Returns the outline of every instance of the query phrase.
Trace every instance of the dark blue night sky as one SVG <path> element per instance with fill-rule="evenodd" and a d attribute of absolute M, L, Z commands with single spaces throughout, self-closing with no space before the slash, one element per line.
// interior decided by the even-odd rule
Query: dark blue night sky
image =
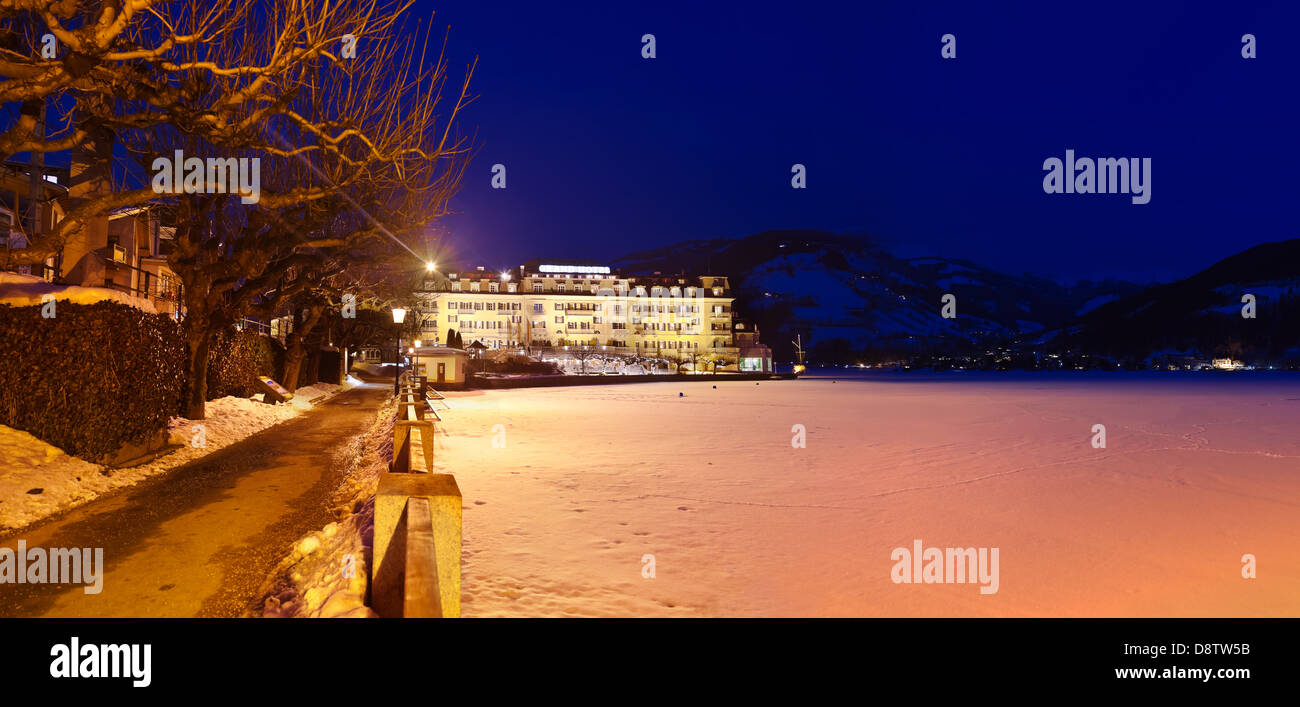
<path fill-rule="evenodd" d="M 1300 10 L 1295 3 L 1086 3 L 1086 7 L 1056 3 L 640 3 L 535 3 L 422 0 L 414 12 L 436 10 L 435 27 L 451 29 L 450 52 L 457 71 L 477 53 L 480 61 L 472 88 L 481 96 L 465 116 L 481 147 L 450 217 L 442 260 L 505 268 L 535 257 L 612 257 L 688 239 L 743 235 L 780 227 L 868 233 L 899 254 L 962 257 L 1012 272 L 1028 271 L 1068 279 L 1113 276 L 1145 281 L 1183 276 L 1257 243 L 1300 237 L 1294 197 L 1300 178 L 1295 92 L 1300 58 Z M 1047 195 L 1042 188 L 1044 158 L 1063 157 L 1067 148 L 1090 157 L 1151 157 L 1152 202 L 1136 206 L 1124 195 Z M 507 165 L 508 189 L 490 189 L 492 164 Z M 808 166 L 808 189 L 789 187 L 794 162 Z M 940 58 L 941 35 L 957 36 L 957 59 Z M 655 33 L 658 58 L 642 59 L 640 37 Z M 1244 33 L 1258 38 L 1258 59 L 1241 58 Z"/>

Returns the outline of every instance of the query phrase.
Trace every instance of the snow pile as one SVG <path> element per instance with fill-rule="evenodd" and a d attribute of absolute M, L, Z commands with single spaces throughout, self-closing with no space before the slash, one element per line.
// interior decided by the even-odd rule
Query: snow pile
<path fill-rule="evenodd" d="M 169 443 L 178 446 L 176 450 L 143 465 L 115 469 L 92 463 L 66 453 L 25 432 L 0 425 L 0 530 L 20 528 L 38 520 L 83 504 L 115 489 L 134 485 L 145 479 L 170 470 L 302 414 L 327 396 L 348 388 L 356 379 L 350 379 L 350 385 L 319 384 L 302 388 L 290 404 L 268 405 L 251 398 L 225 397 L 206 403 L 206 420 L 194 421 L 181 417 L 172 417 L 169 422 Z"/>
<path fill-rule="evenodd" d="M 269 618 L 372 618 L 376 616 L 364 603 L 368 580 L 368 570 L 360 531 L 362 524 L 372 524 L 373 510 L 368 515 L 356 514 L 341 523 L 331 523 L 322 530 L 305 537 L 295 544 L 293 551 L 275 570 L 273 582 L 265 588 L 261 616 Z"/>
<path fill-rule="evenodd" d="M 147 313 L 158 313 L 149 298 L 138 297 L 110 288 L 61 285 L 50 283 L 39 277 L 7 272 L 0 272 L 0 303 L 15 306 L 39 306 L 43 304 L 42 297 L 47 294 L 52 295 L 58 301 L 79 304 L 92 304 L 102 301 L 111 301 L 135 307 Z"/>
<path fill-rule="evenodd" d="M 372 618 L 377 616 L 365 603 L 369 575 L 368 560 L 373 537 L 374 495 L 379 477 L 386 469 L 390 456 L 395 403 L 391 402 L 381 407 L 369 430 L 353 438 L 339 454 L 347 461 L 347 470 L 334 495 L 334 513 L 340 520 L 298 540 L 292 553 L 280 563 L 260 592 L 259 612 L 252 614 L 270 618 Z"/>
<path fill-rule="evenodd" d="M 362 382 L 357 378 L 348 376 L 344 385 L 325 383 L 320 383 L 300 388 L 294 393 L 294 398 L 289 401 L 294 408 L 301 410 L 309 410 L 316 404 L 344 390 L 348 390 Z"/>
<path fill-rule="evenodd" d="M 72 456 L 24 431 L 0 425 L 0 474 L 0 530 L 19 527 L 68 507 L 82 503 L 112 488 L 112 479 L 101 472 L 102 467 Z"/>

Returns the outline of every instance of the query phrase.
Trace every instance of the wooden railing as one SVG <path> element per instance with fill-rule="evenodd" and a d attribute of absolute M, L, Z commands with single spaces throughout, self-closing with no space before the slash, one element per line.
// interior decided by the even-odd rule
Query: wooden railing
<path fill-rule="evenodd" d="M 393 434 L 393 461 L 390 471 L 381 476 L 376 496 L 371 591 L 371 605 L 382 617 L 433 618 L 458 618 L 460 614 L 460 565 L 462 530 L 462 497 L 453 475 L 434 470 L 434 447 L 435 423 L 441 422 L 422 383 L 406 376 L 401 383 Z"/>

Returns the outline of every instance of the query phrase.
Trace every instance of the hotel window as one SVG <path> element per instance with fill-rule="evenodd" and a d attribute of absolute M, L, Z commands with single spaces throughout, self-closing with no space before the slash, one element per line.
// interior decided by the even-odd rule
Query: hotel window
<path fill-rule="evenodd" d="M 508 291 L 512 293 L 516 292 L 517 291 L 517 287 L 516 283 L 509 283 L 508 286 Z"/>
<path fill-rule="evenodd" d="M 483 310 L 483 302 L 474 302 L 473 305 L 473 309 L 475 310 L 479 310 L 479 311 Z"/>
<path fill-rule="evenodd" d="M 456 291 L 457 292 L 461 291 L 461 284 L 458 280 L 451 283 L 451 287 L 452 291 Z"/>
<path fill-rule="evenodd" d="M 542 283 L 538 282 L 534 282 L 532 286 L 532 291 L 535 293 L 540 293 L 543 291 L 543 287 Z"/>
<path fill-rule="evenodd" d="M 721 296 L 723 292 L 723 288 L 719 287 L 714 287 L 713 290 L 713 294 L 716 296 Z"/>
<path fill-rule="evenodd" d="M 533 303 L 533 313 L 542 313 L 544 310 L 544 305 L 540 303 Z"/>
<path fill-rule="evenodd" d="M 489 283 L 489 291 L 494 293 L 499 291 L 499 284 L 495 282 L 491 282 L 493 283 Z"/>
<path fill-rule="evenodd" d="M 480 283 L 477 281 L 473 281 L 471 284 L 471 291 L 476 292 L 480 291 Z"/>
<path fill-rule="evenodd" d="M 696 288 L 692 287 L 691 287 L 687 289 L 688 296 L 693 297 L 697 296 L 696 295 Z"/>
<path fill-rule="evenodd" d="M 564 320 L 563 316 L 558 316 L 556 317 L 555 318 L 555 323 L 559 324 L 564 322 Z"/>
<path fill-rule="evenodd" d="M 562 303 L 555 303 L 553 308 L 557 311 L 562 311 L 564 308 L 564 304 Z"/>
<path fill-rule="evenodd" d="M 557 292 L 561 292 L 562 293 L 566 291 L 566 286 L 563 284 L 558 284 L 556 290 Z"/>

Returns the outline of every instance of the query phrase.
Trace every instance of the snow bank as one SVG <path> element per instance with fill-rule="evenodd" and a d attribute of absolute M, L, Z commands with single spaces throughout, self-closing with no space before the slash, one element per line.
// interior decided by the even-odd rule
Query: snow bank
<path fill-rule="evenodd" d="M 145 479 L 180 466 L 310 410 L 313 404 L 356 383 L 354 378 L 346 385 L 318 384 L 302 388 L 289 405 L 267 405 L 255 399 L 227 397 L 207 402 L 205 420 L 194 421 L 175 416 L 169 421 L 170 443 L 180 448 L 151 462 L 136 467 L 112 469 L 71 456 L 25 432 L 0 425 L 0 531 L 19 528 L 46 517 L 86 503 L 112 490 L 133 485 Z"/>
<path fill-rule="evenodd" d="M 0 425 L 0 496 L 0 530 L 18 527 L 95 497 L 113 487 L 111 478 L 102 473 L 102 467 L 72 456 L 24 431 Z"/>
<path fill-rule="evenodd" d="M 155 306 L 148 298 L 137 297 L 112 288 L 59 285 L 50 283 L 39 277 L 6 272 L 0 272 L 0 303 L 16 306 L 40 306 L 44 295 L 53 294 L 56 301 L 80 304 L 91 304 L 102 301 L 112 301 L 134 307 L 151 314 L 157 313 Z"/>

